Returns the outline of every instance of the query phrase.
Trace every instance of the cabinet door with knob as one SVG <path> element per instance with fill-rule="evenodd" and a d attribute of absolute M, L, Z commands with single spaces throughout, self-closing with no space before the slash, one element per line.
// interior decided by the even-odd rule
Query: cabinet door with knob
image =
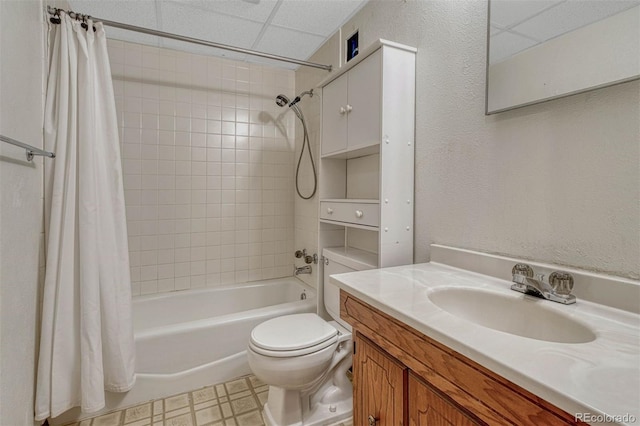
<path fill-rule="evenodd" d="M 355 341 L 355 351 L 353 363 L 354 377 L 354 425 L 397 426 L 406 425 L 403 404 L 405 376 L 407 375 L 407 368 L 386 354 L 356 332 Z"/>
<path fill-rule="evenodd" d="M 324 155 L 345 150 L 347 146 L 347 114 L 346 110 L 347 100 L 347 87 L 348 74 L 344 74 L 325 87 L 322 93 L 322 115 L 323 119 L 322 124 L 323 140 L 320 152 Z"/>
<path fill-rule="evenodd" d="M 474 426 L 478 424 L 465 415 L 462 411 L 443 397 L 429 385 L 428 385 L 410 372 L 408 382 L 408 404 L 409 426 Z"/>
<path fill-rule="evenodd" d="M 324 87 L 322 94 L 322 138 L 321 155 L 327 155 L 379 145 L 381 138 L 381 127 L 380 122 L 382 107 L 382 51 L 378 50 L 348 71 Z"/>
<path fill-rule="evenodd" d="M 382 84 L 382 51 L 378 50 L 348 72 L 348 101 L 346 108 L 348 121 L 347 134 L 347 149 L 351 151 L 380 144 L 381 138 Z"/>

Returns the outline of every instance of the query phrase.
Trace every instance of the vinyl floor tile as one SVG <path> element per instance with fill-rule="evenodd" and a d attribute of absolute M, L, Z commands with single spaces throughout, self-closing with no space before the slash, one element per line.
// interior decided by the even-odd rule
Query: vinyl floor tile
<path fill-rule="evenodd" d="M 229 426 L 264 426 L 261 411 L 267 400 L 268 392 L 268 387 L 254 376 L 246 376 L 224 383 L 209 386 L 166 398 L 148 402 L 124 409 L 83 420 L 69 426 Z M 351 420 L 334 426 L 353 426 Z"/>

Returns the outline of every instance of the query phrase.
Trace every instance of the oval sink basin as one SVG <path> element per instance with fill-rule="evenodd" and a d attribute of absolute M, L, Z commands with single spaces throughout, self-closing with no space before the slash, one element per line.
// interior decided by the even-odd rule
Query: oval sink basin
<path fill-rule="evenodd" d="M 555 303 L 541 299 L 537 300 L 532 298 L 510 297 L 497 292 L 467 288 L 449 287 L 435 290 L 427 296 L 436 305 L 445 311 L 455 316 L 484 327 L 510 334 L 528 338 L 552 342 L 567 343 L 585 343 L 595 340 L 596 336 L 592 330 L 568 316 L 547 308 L 543 304 Z"/>

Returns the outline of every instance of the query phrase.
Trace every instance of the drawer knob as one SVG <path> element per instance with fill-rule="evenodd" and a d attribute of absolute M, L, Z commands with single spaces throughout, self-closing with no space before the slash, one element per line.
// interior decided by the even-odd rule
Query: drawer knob
<path fill-rule="evenodd" d="M 369 415 L 368 418 L 368 424 L 369 426 L 373 426 L 377 424 L 378 419 L 373 416 L 374 415 Z"/>
<path fill-rule="evenodd" d="M 350 113 L 353 109 L 354 108 L 350 105 L 347 105 L 346 108 L 346 112 Z"/>
<path fill-rule="evenodd" d="M 339 111 L 340 115 L 343 115 L 348 111 L 344 108 L 346 107 L 340 107 Z"/>
<path fill-rule="evenodd" d="M 331 214 L 333 213 L 333 209 L 329 207 L 327 209 L 327 214 Z"/>
<path fill-rule="evenodd" d="M 357 218 L 362 218 L 364 214 L 363 213 L 361 210 L 356 210 L 355 214 Z"/>

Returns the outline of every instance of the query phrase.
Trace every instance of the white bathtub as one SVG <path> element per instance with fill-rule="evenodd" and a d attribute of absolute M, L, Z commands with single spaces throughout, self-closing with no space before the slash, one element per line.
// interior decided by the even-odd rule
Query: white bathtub
<path fill-rule="evenodd" d="M 246 359 L 246 350 L 251 330 L 257 325 L 270 318 L 295 313 L 316 312 L 316 292 L 296 278 L 283 278 L 218 288 L 190 290 L 146 296 L 135 297 L 133 301 L 133 311 L 136 352 L 136 383 L 131 391 L 121 394 L 107 392 L 107 407 L 100 412 L 112 411 L 153 399 L 169 396 L 219 382 L 226 381 L 251 372 Z M 55 419 L 55 425 L 90 416 L 80 414 L 79 409 L 73 409 Z"/>
<path fill-rule="evenodd" d="M 316 308 L 315 293 L 294 277 L 221 288 L 184 291 L 134 298 L 133 306 L 137 381 L 144 380 L 161 381 L 190 375 L 195 368 L 198 377 L 204 377 L 206 381 L 203 385 L 219 382 L 249 373 L 245 352 L 251 330 L 257 325 L 270 318 L 293 313 L 314 312 Z M 300 300 L 303 292 L 307 300 Z"/>

